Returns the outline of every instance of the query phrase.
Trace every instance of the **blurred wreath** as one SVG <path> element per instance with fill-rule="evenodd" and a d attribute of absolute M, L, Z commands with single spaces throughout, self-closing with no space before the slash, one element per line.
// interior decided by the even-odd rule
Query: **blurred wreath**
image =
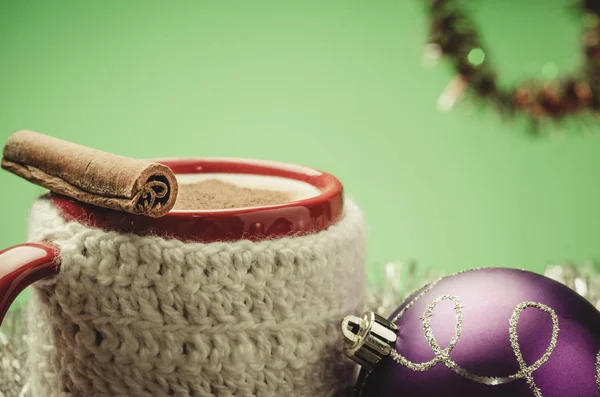
<path fill-rule="evenodd" d="M 442 95 L 438 104 L 443 109 L 450 109 L 463 90 L 469 90 L 476 98 L 492 104 L 503 114 L 511 115 L 522 113 L 528 116 L 536 123 L 544 119 L 548 120 L 559 121 L 568 116 L 588 114 L 598 114 L 600 110 L 600 0 L 578 0 L 576 4 L 577 12 L 581 13 L 584 29 L 583 41 L 584 61 L 583 69 L 574 75 L 570 75 L 548 81 L 527 81 L 515 86 L 507 88 L 500 87 L 496 72 L 487 55 L 487 51 L 482 43 L 478 29 L 461 6 L 461 0 L 427 0 L 431 25 L 428 49 L 428 53 L 435 57 L 443 56 L 449 60 L 458 75 Z"/>

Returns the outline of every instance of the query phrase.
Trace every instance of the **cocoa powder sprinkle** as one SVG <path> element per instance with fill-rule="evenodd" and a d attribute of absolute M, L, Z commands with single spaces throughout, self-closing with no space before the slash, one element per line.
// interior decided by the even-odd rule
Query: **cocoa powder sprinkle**
<path fill-rule="evenodd" d="M 206 180 L 193 183 L 180 183 L 178 196 L 174 208 L 176 210 L 208 210 L 238 208 L 279 204 L 287 202 L 291 199 L 290 194 L 285 192 L 273 190 L 249 188 L 218 180 Z"/>

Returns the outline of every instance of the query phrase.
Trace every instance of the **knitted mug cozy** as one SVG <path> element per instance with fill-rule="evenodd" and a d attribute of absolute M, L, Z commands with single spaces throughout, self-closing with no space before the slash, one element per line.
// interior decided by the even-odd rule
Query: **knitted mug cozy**
<path fill-rule="evenodd" d="M 51 202 L 41 199 L 34 204 L 30 218 L 29 241 L 48 241 L 60 248 L 62 264 L 59 276 L 35 283 L 29 317 L 29 361 L 31 395 L 38 397 L 101 397 L 208 396 L 309 397 L 336 396 L 353 383 L 355 366 L 343 357 L 339 325 L 345 314 L 363 310 L 365 246 L 362 214 L 354 203 L 346 201 L 342 218 L 326 230 L 315 234 L 252 242 L 187 243 L 177 240 L 104 231 L 75 222 L 65 222 Z"/>

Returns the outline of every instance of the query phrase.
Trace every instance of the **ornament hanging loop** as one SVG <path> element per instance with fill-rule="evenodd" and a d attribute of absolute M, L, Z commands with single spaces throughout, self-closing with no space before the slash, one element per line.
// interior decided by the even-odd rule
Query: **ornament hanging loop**
<path fill-rule="evenodd" d="M 344 353 L 354 361 L 365 368 L 370 369 L 385 357 L 390 355 L 391 351 L 395 348 L 395 343 L 397 338 L 398 328 L 392 323 L 378 314 L 371 312 L 366 312 L 362 318 L 355 316 L 346 316 L 343 320 L 341 326 L 344 339 Z"/>

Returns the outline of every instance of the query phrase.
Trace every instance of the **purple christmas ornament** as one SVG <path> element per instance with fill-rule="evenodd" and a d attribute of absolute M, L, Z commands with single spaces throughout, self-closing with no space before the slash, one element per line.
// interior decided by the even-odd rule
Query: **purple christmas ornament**
<path fill-rule="evenodd" d="M 600 397 L 600 313 L 587 301 L 568 287 L 541 275 L 514 269 L 491 268 L 470 271 L 443 278 L 424 287 L 406 300 L 388 321 L 370 312 L 362 318 L 347 316 L 342 324 L 346 354 L 363 365 L 355 392 L 357 397 Z"/>

